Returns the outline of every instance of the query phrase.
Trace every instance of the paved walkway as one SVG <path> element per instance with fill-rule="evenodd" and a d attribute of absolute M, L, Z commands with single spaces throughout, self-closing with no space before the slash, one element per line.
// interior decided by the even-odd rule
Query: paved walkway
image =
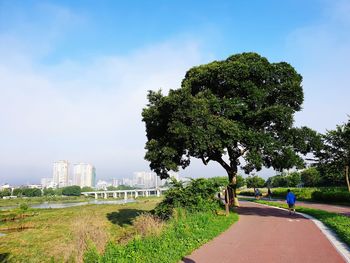
<path fill-rule="evenodd" d="M 301 201 L 297 201 L 296 206 L 300 206 L 310 208 L 318 209 L 341 214 L 346 216 L 350 216 L 350 207 L 346 206 L 342 206 L 326 204 L 314 203 Z M 279 201 L 277 202 L 285 203 L 285 201 Z"/>
<path fill-rule="evenodd" d="M 350 206 L 344 206 L 327 204 L 315 203 L 313 202 L 299 201 L 297 199 L 296 206 L 299 206 L 311 208 L 323 210 L 327 211 L 341 214 L 346 216 L 350 216 Z M 281 203 L 286 203 L 286 201 L 284 200 L 278 199 L 274 199 L 270 200 L 267 198 L 263 198 L 260 200 L 269 201 L 275 201 Z M 245 198 L 254 199 L 256 198 L 252 197 L 241 196 L 241 198 Z"/>
<path fill-rule="evenodd" d="M 236 209 L 241 218 L 237 222 L 221 235 L 198 249 L 182 260 L 186 263 L 227 263 L 236 262 L 240 263 L 263 262 L 279 262 L 326 263 L 345 262 L 333 246 L 312 221 L 305 218 L 299 215 L 288 215 L 287 211 L 264 206 L 250 202 L 240 201 L 241 207 Z"/>

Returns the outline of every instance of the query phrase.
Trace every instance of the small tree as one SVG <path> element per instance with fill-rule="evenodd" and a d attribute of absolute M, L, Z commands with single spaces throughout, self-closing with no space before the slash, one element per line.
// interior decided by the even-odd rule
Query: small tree
<path fill-rule="evenodd" d="M 2 189 L 4 190 L 0 191 L 0 198 L 7 196 L 10 196 L 11 194 L 11 190 L 9 189 Z"/>
<path fill-rule="evenodd" d="M 318 170 L 314 167 L 311 167 L 302 171 L 301 172 L 301 179 L 304 186 L 311 187 L 318 186 L 320 183 L 320 174 Z"/>
<path fill-rule="evenodd" d="M 75 185 L 76 186 L 72 186 L 64 187 L 62 191 L 62 194 L 68 196 L 80 196 L 81 192 L 81 188 L 80 187 Z"/>
<path fill-rule="evenodd" d="M 346 181 L 349 192 L 350 192 L 349 172 L 350 160 L 350 118 L 348 122 L 342 125 L 337 125 L 335 130 L 330 130 L 323 136 L 324 146 L 322 150 L 318 152 L 317 156 L 318 155 L 321 165 L 323 165 L 344 171 Z"/>
<path fill-rule="evenodd" d="M 54 196 L 55 194 L 55 190 L 52 188 L 45 188 L 43 191 L 43 195 L 46 196 Z"/>
<path fill-rule="evenodd" d="M 254 176 L 248 176 L 245 181 L 246 181 L 247 187 L 250 188 L 259 188 L 264 187 L 265 183 L 265 180 L 262 178 L 256 175 Z"/>
<path fill-rule="evenodd" d="M 176 90 L 170 90 L 168 95 L 164 96 L 161 92 L 150 91 L 148 95 L 149 103 L 142 113 L 143 119 L 146 125 L 147 138 L 145 159 L 150 160 L 150 168 L 158 174 L 162 179 L 169 177 L 168 172 L 172 170 L 177 171 L 179 167 L 186 168 L 190 163 L 190 157 L 198 158 L 206 165 L 211 161 L 219 163 L 226 171 L 234 195 L 230 197 L 230 203 L 239 204 L 236 197 L 237 179 L 237 173 L 239 165 L 247 174 L 254 170 L 259 171 L 263 166 L 272 167 L 279 170 L 296 166 L 301 167 L 304 163 L 299 153 L 305 154 L 311 151 L 312 145 L 317 139 L 317 133 L 305 127 L 300 129 L 292 127 L 294 113 L 301 110 L 303 99 L 303 92 L 301 84 L 302 78 L 290 64 L 284 62 L 271 63 L 265 58 L 255 53 L 244 53 L 231 56 L 223 61 L 218 61 L 192 68 L 187 72 L 181 88 Z"/>

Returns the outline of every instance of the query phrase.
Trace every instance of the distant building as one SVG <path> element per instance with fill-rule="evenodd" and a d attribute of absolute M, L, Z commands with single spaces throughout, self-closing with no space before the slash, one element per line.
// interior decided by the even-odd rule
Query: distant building
<path fill-rule="evenodd" d="M 0 185 L 0 191 L 7 189 L 11 189 L 11 186 L 9 184 L 5 183 L 6 184 Z"/>
<path fill-rule="evenodd" d="M 112 186 L 114 187 L 118 187 L 118 186 L 123 184 L 122 179 L 112 179 Z"/>
<path fill-rule="evenodd" d="M 73 178 L 72 183 L 73 185 L 77 185 L 81 187 L 95 187 L 96 185 L 96 171 L 95 167 L 90 164 L 84 163 L 77 163 L 79 164 L 74 164 L 73 171 Z"/>
<path fill-rule="evenodd" d="M 64 187 L 68 186 L 68 182 L 69 178 L 68 169 L 69 165 L 68 161 L 64 160 L 59 161 L 53 163 L 53 184 L 60 188 L 60 187 Z"/>
<path fill-rule="evenodd" d="M 123 178 L 122 181 L 122 185 L 131 186 L 132 188 L 135 184 L 135 181 L 132 179 L 127 178 Z"/>
<path fill-rule="evenodd" d="M 56 185 L 54 183 L 53 178 L 41 178 L 41 182 L 42 188 L 56 188 Z"/>
<path fill-rule="evenodd" d="M 110 184 L 112 183 L 105 182 L 107 181 L 99 180 L 96 185 L 96 189 L 101 190 L 107 190 L 107 187 L 112 185 Z"/>
<path fill-rule="evenodd" d="M 27 183 L 26 188 L 35 189 L 42 189 L 43 188 L 41 184 L 28 184 Z"/>
<path fill-rule="evenodd" d="M 142 172 L 135 172 L 133 182 L 134 180 L 134 186 L 140 188 L 155 188 L 164 186 L 164 184 L 168 181 L 170 181 L 170 179 L 166 179 L 161 180 L 159 176 L 156 175 L 156 173 L 150 172 L 140 171 Z M 178 173 L 174 172 L 170 171 L 172 172 L 169 172 L 170 178 L 174 178 L 179 181 L 179 177 Z"/>

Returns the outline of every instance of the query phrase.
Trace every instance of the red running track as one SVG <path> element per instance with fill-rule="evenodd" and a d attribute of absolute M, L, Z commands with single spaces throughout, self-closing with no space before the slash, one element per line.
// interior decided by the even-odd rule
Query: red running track
<path fill-rule="evenodd" d="M 240 216 L 239 220 L 226 231 L 214 239 L 193 252 L 192 254 L 184 258 L 182 262 L 189 263 L 226 263 L 230 262 L 245 263 L 266 262 L 270 263 L 275 262 L 282 263 L 287 262 L 316 263 L 325 263 L 346 262 L 324 235 L 311 220 L 305 218 L 299 215 L 290 215 L 286 211 L 249 202 L 240 201 L 241 207 L 236 209 Z"/>

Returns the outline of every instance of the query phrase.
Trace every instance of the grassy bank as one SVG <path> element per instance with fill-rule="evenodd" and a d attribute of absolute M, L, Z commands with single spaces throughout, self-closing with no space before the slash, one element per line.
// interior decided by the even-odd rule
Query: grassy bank
<path fill-rule="evenodd" d="M 321 210 L 320 210 L 297 206 L 296 211 L 310 215 L 314 217 L 319 220 L 335 232 L 341 240 L 349 246 L 350 246 L 350 217 L 345 216 Z M 287 208 L 287 205 L 278 203 L 259 200 L 254 200 L 254 202 L 265 204 L 276 207 Z"/>
<path fill-rule="evenodd" d="M 92 248 L 86 256 L 85 262 L 90 263 L 101 262 L 136 263 L 140 262 L 164 263 L 179 262 L 185 256 L 189 254 L 194 250 L 215 237 L 225 230 L 233 223 L 238 220 L 238 214 L 232 213 L 227 217 L 223 215 L 218 215 L 212 212 L 207 212 L 189 213 L 184 210 L 179 210 L 180 212 L 166 224 L 163 231 L 158 235 L 153 235 L 142 238 L 138 236 L 128 243 L 124 245 L 116 245 L 111 243 L 108 245 L 104 254 L 100 256 L 95 253 Z"/>
<path fill-rule="evenodd" d="M 6 229 L 25 228 L 21 231 L 5 231 L 6 236 L 0 237 L 0 257 L 13 262 L 81 262 L 88 243 L 93 242 L 96 246 L 98 251 L 102 252 L 109 241 L 116 243 L 126 241 L 133 237 L 135 233 L 131 224 L 131 220 L 141 213 L 153 209 L 161 199 L 151 198 L 135 203 L 123 205 L 88 205 L 81 207 L 74 207 L 62 209 L 30 209 L 26 211 L 15 210 L 11 211 L 0 211 L 0 217 L 2 220 L 0 223 L 0 231 Z M 14 220 L 10 219 L 15 216 Z"/>
<path fill-rule="evenodd" d="M 287 189 L 291 189 L 296 196 L 297 200 L 302 201 L 306 201 L 328 203 L 332 203 L 336 204 L 349 205 L 350 199 L 350 194 L 346 188 L 336 187 L 318 187 L 320 188 L 312 187 L 303 188 L 271 188 L 273 198 L 278 198 L 285 199 L 287 193 Z M 253 189 L 247 189 L 239 192 L 240 195 L 245 196 L 254 196 L 254 192 Z M 263 195 L 267 195 L 267 188 L 259 189 Z"/>

